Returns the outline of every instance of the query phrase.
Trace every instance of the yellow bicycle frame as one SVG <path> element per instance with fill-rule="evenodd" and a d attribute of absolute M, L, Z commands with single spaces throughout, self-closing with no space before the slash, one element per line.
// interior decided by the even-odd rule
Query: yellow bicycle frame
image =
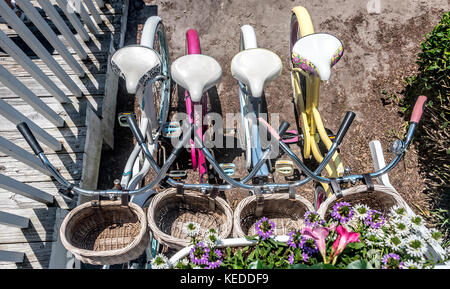
<path fill-rule="evenodd" d="M 304 139 L 303 153 L 305 158 L 311 158 L 311 153 L 318 163 L 322 162 L 323 158 L 318 145 L 319 137 L 328 149 L 330 149 L 332 142 L 327 133 L 324 126 L 318 108 L 319 102 L 320 78 L 297 68 L 293 68 L 291 63 L 291 77 L 293 89 L 293 94 L 294 102 L 300 114 Z M 314 33 L 313 25 L 308 11 L 303 6 L 297 6 L 291 10 L 297 19 L 299 32 L 301 37 Z M 325 169 L 330 177 L 334 178 L 343 175 L 344 169 L 337 151 L 332 158 L 332 162 L 328 163 Z M 300 73 L 305 76 L 306 82 L 306 105 L 303 100 L 301 88 Z M 332 193 L 327 184 L 322 184 L 328 196 Z"/>

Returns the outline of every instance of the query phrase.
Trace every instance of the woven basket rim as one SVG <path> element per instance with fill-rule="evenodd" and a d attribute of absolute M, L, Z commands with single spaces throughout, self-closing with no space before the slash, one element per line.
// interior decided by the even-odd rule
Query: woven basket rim
<path fill-rule="evenodd" d="M 241 237 L 247 235 L 243 231 L 241 225 L 241 214 L 245 207 L 246 207 L 253 202 L 255 202 L 257 197 L 256 195 L 252 195 L 245 198 L 240 201 L 234 212 L 233 221 L 234 229 L 237 236 Z M 286 200 L 290 199 L 301 203 L 306 206 L 307 210 L 314 211 L 313 205 L 305 198 L 295 193 L 295 199 L 290 198 L 288 193 L 274 193 L 272 194 L 263 194 L 264 200 Z"/>
<path fill-rule="evenodd" d="M 407 207 L 407 203 L 396 190 L 390 187 L 382 185 L 374 184 L 374 191 L 385 193 L 393 198 L 396 202 L 399 205 L 406 209 Z M 371 193 L 367 191 L 367 185 L 358 185 L 341 191 L 343 196 L 348 196 L 360 193 Z M 328 209 L 329 205 L 333 202 L 337 201 L 336 195 L 332 195 L 325 200 L 320 206 L 317 212 L 322 219 L 324 218 Z"/>
<path fill-rule="evenodd" d="M 113 250 L 97 251 L 84 249 L 76 247 L 69 242 L 66 235 L 66 229 L 69 222 L 73 217 L 82 212 L 82 210 L 92 207 L 91 202 L 87 202 L 83 204 L 78 206 L 74 209 L 66 216 L 61 225 L 60 230 L 60 237 L 63 244 L 66 249 L 74 254 L 86 257 L 111 257 L 122 254 L 125 252 L 129 251 L 138 245 L 144 237 L 147 232 L 147 222 L 145 214 L 141 207 L 133 203 L 129 202 L 128 205 L 132 212 L 137 216 L 141 226 L 139 233 L 130 244 L 122 248 Z M 110 201 L 106 200 L 101 202 L 100 206 L 116 206 L 124 208 L 126 207 L 121 206 L 121 201 Z"/>
<path fill-rule="evenodd" d="M 170 247 L 178 249 L 185 247 L 190 243 L 183 239 L 177 238 L 171 235 L 164 233 L 159 227 L 154 220 L 155 209 L 157 204 L 167 198 L 178 194 L 176 188 L 170 188 L 156 194 L 153 198 L 148 209 L 147 215 L 149 227 L 153 235 L 159 242 Z M 223 239 L 228 237 L 231 234 L 233 226 L 233 212 L 230 206 L 222 197 L 216 196 L 215 199 L 218 206 L 222 207 L 227 220 L 226 225 L 226 231 L 222 232 L 218 232 L 219 234 L 219 238 Z M 203 198 L 208 197 L 203 194 L 199 192 L 192 190 L 186 190 L 182 193 L 194 197 Z"/>

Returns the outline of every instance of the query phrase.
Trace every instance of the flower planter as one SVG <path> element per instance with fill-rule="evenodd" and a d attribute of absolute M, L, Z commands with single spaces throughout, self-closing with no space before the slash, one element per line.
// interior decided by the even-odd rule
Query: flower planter
<path fill-rule="evenodd" d="M 230 239 L 225 239 L 220 242 L 221 243 L 216 246 L 216 248 L 224 248 L 228 247 L 232 248 L 250 246 L 254 246 L 258 243 L 255 241 L 249 240 L 245 238 L 228 238 Z M 177 262 L 188 256 L 190 251 L 193 246 L 192 245 L 183 248 L 173 255 L 169 260 L 171 265 L 177 264 Z M 280 235 L 273 238 L 277 241 L 283 242 L 287 242 L 289 238 L 287 235 Z"/>
<path fill-rule="evenodd" d="M 197 192 L 185 190 L 177 193 L 177 189 L 167 189 L 153 197 L 148 210 L 148 222 L 154 238 L 163 245 L 165 245 L 170 248 L 178 250 L 189 245 L 190 238 L 183 233 L 183 225 L 188 222 L 196 222 L 200 227 L 199 236 L 204 234 L 206 230 L 213 228 L 218 233 L 218 237 L 225 240 L 230 234 L 232 230 L 232 219 L 233 213 L 226 201 L 219 197 L 213 199 Z"/>
<path fill-rule="evenodd" d="M 274 235 L 287 235 L 292 229 L 301 229 L 304 225 L 304 214 L 308 211 L 313 211 L 313 206 L 309 201 L 299 195 L 295 195 L 295 198 L 290 198 L 288 194 L 275 193 L 277 194 L 263 194 L 259 201 L 257 196 L 250 196 L 242 200 L 235 209 L 234 216 L 234 236 L 242 238 L 248 235 L 255 235 L 255 221 L 261 217 L 267 217 L 276 224 Z M 262 214 L 258 214 L 258 206 L 260 213 Z"/>

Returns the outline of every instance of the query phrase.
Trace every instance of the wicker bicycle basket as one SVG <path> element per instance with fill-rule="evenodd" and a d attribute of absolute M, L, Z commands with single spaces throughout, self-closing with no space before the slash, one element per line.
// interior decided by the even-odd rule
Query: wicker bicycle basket
<path fill-rule="evenodd" d="M 369 192 L 366 185 L 359 185 L 342 191 L 342 198 L 337 201 L 336 194 L 329 197 L 321 204 L 319 209 L 317 212 L 321 218 L 327 220 L 330 218 L 330 214 L 329 210 L 338 202 L 347 202 L 351 205 L 361 204 L 369 206 L 369 208 L 380 211 L 384 215 L 388 215 L 390 208 L 396 205 L 406 209 L 407 205 L 401 196 L 393 189 L 389 187 L 380 185 L 374 185 L 374 190 Z"/>
<path fill-rule="evenodd" d="M 122 206 L 120 201 L 101 201 L 99 206 L 93 206 L 90 201 L 77 207 L 66 216 L 60 228 L 60 235 L 62 243 L 66 249 L 72 253 L 76 258 L 85 263 L 97 265 L 111 265 L 124 263 L 137 258 L 143 253 L 149 241 L 149 237 L 146 217 L 144 211 L 136 204 L 130 203 L 126 206 Z"/>
<path fill-rule="evenodd" d="M 262 195 L 263 200 L 258 201 L 258 197 L 256 195 L 247 197 L 241 201 L 235 209 L 234 218 L 234 237 L 244 237 L 247 235 L 256 235 L 255 222 L 262 217 L 266 217 L 275 223 L 275 235 L 285 235 L 294 229 L 301 229 L 304 225 L 304 214 L 308 211 L 314 211 L 312 204 L 304 198 L 298 195 L 292 198 L 287 194 L 275 193 L 277 194 L 266 194 Z"/>
<path fill-rule="evenodd" d="M 189 245 L 190 237 L 187 237 L 183 231 L 183 226 L 188 222 L 194 222 L 200 225 L 200 230 L 197 238 L 202 239 L 208 229 L 215 229 L 218 234 L 220 239 L 224 239 L 228 237 L 232 230 L 232 210 L 225 200 L 219 197 L 212 198 L 194 191 L 185 190 L 177 193 L 177 189 L 171 188 L 159 193 L 152 199 L 148 212 L 148 220 L 149 226 L 154 238 L 162 244 L 172 249 L 178 250 Z"/>

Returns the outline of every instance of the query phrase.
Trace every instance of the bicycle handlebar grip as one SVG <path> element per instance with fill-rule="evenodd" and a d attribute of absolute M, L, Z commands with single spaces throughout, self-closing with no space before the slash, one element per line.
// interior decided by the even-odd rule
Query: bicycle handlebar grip
<path fill-rule="evenodd" d="M 31 131 L 27 123 L 23 122 L 22 122 L 17 125 L 17 128 L 22 135 L 25 139 L 36 155 L 37 155 L 43 152 L 42 148 Z"/>
<path fill-rule="evenodd" d="M 411 122 L 419 123 L 420 120 L 425 106 L 426 100 L 427 102 L 427 97 L 422 95 L 423 96 L 419 96 L 414 106 L 410 121 Z"/>
<path fill-rule="evenodd" d="M 280 126 L 279 128 L 278 135 L 279 133 L 280 137 L 282 137 L 289 127 L 290 126 L 289 122 L 285 121 L 283 121 Z"/>
<path fill-rule="evenodd" d="M 355 117 L 355 113 L 350 111 L 348 111 L 345 116 L 337 133 L 335 138 L 335 142 L 338 146 L 341 143 L 349 128 L 353 121 Z"/>
<path fill-rule="evenodd" d="M 145 139 L 137 125 L 137 124 L 136 120 L 133 114 L 131 114 L 127 116 L 127 122 L 129 126 L 139 145 L 143 144 L 145 141 Z"/>

